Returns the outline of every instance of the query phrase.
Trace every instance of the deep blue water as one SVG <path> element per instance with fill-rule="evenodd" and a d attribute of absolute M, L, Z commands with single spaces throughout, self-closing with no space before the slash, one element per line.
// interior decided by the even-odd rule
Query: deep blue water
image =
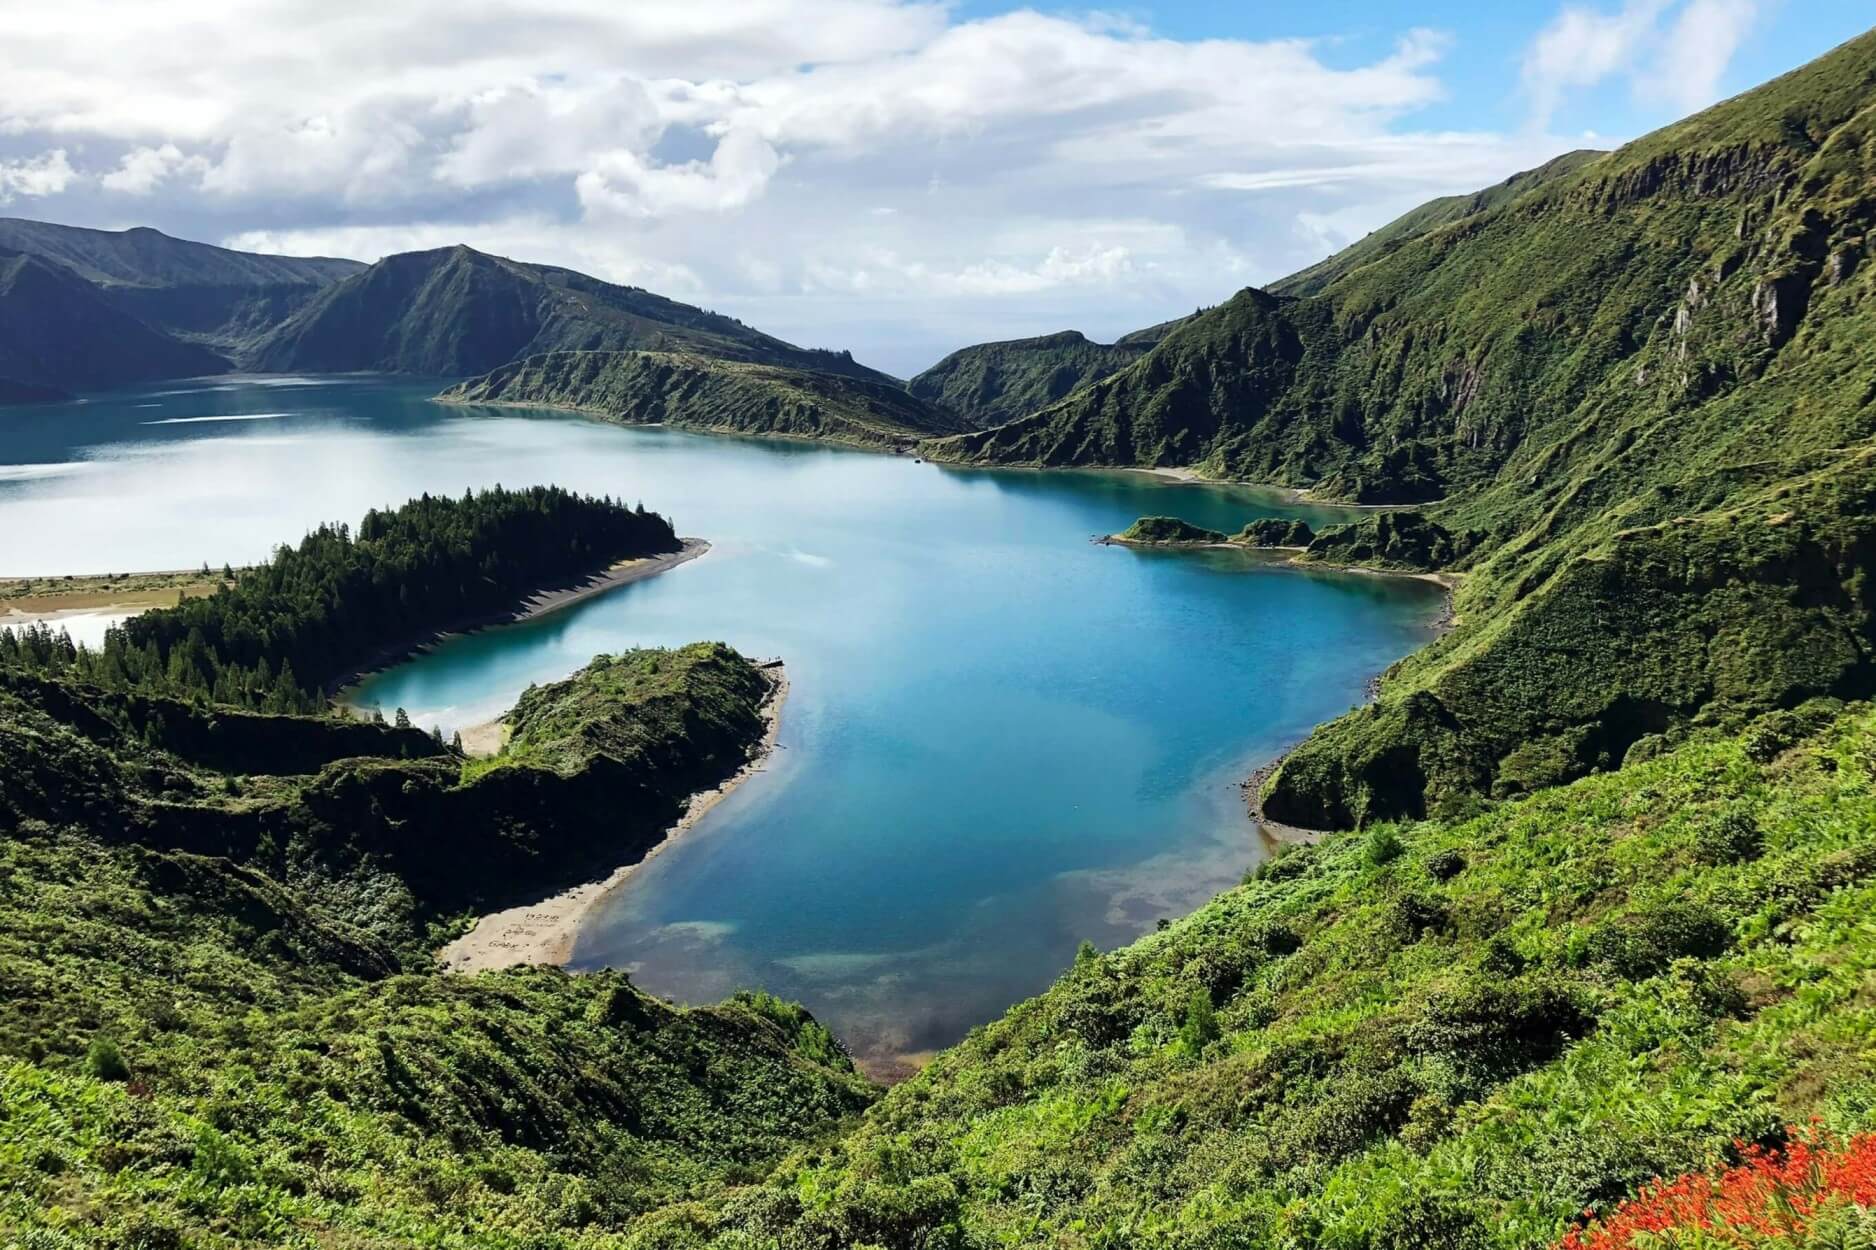
<path fill-rule="evenodd" d="M 447 408 L 425 402 L 435 385 L 376 379 L 276 379 L 116 394 L 77 404 L 0 411 L 0 574 L 133 570 L 251 561 L 322 520 L 346 520 L 420 492 L 546 482 L 643 501 L 714 546 L 705 558 L 546 618 L 461 639 L 368 681 L 357 697 L 451 729 L 491 718 L 529 682 L 560 678 L 600 651 L 713 638 L 786 663 L 792 686 L 773 762 L 606 902 L 577 948 L 575 966 L 628 966 L 646 988 L 695 1002 L 753 984 L 805 1001 L 863 1054 L 879 1062 L 942 1045 L 1048 983 L 1084 938 L 1109 947 L 1233 884 L 1261 853 L 1236 783 L 1311 726 L 1360 702 L 1364 680 L 1426 639 L 1440 596 L 1420 582 L 1295 571 L 1248 552 L 1151 553 L 1089 543 L 1146 513 L 1165 513 L 1228 531 L 1257 516 L 1335 517 L 1258 491 L 1171 484 L 1142 474 L 952 470 L 895 457 L 791 443 L 632 430 L 547 412 Z"/>

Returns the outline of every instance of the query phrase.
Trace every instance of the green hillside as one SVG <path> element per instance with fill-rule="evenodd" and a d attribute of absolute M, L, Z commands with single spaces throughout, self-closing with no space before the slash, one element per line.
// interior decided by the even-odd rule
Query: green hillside
<path fill-rule="evenodd" d="M 740 1195 L 709 1220 L 719 1246 L 1113 1247 L 1506 1250 L 1552 1244 L 1585 1208 L 1608 1208 L 1651 1177 L 1727 1161 L 1735 1139 L 1772 1143 L 1816 1115 L 1833 1134 L 1867 1130 L 1875 1102 L 1876 961 L 1876 715 L 1822 706 L 1766 718 L 1737 740 L 1711 740 L 1463 822 L 1381 827 L 1293 850 L 1189 917 L 1118 951 L 1084 953 L 1051 989 L 983 1028 L 888 1094 L 844 1140 L 796 1152 L 756 1195 Z"/>
<path fill-rule="evenodd" d="M 227 372 L 229 362 L 207 348 L 177 339 L 149 326 L 113 304 L 96 287 L 70 271 L 33 255 L 11 254 L 0 245 L 0 393 L 12 394 L 14 401 L 39 401 L 69 392 L 120 386 L 160 379 Z"/>
<path fill-rule="evenodd" d="M 1318 293 L 1293 299 L 1250 290 L 1180 326 L 1133 366 L 1011 425 L 930 445 L 929 454 L 975 463 L 1194 465 L 1214 476 L 1308 487 L 1314 496 L 1416 505 L 1446 539 L 1428 545 L 1440 567 L 1468 573 L 1457 599 L 1458 629 L 1391 672 L 1378 705 L 1323 728 L 1271 780 L 1266 807 L 1284 821 L 1317 827 L 1463 807 L 1477 796 L 1505 796 L 1616 765 L 1637 741 L 1706 720 L 1722 723 L 1817 694 L 1860 694 L 1872 689 L 1868 511 L 1876 377 L 1865 349 L 1876 323 L 1864 238 L 1876 214 L 1869 105 L 1876 96 L 1876 35 L 1866 35 L 1794 73 L 1621 149 L 1485 194 L 1480 209 L 1382 249 L 1358 245 Z M 1319 558 L 1351 540 L 1319 535 Z"/>
<path fill-rule="evenodd" d="M 1227 540 L 1224 533 L 1191 524 L 1177 518 L 1164 516 L 1149 516 L 1139 518 L 1126 529 L 1113 537 L 1115 541 L 1138 545 L 1186 546 L 1219 544 Z"/>
<path fill-rule="evenodd" d="M 73 272 L 96 287 L 108 303 L 157 330 L 231 354 L 296 311 L 325 286 L 365 267 L 360 262 L 331 258 L 303 258 L 240 252 L 172 237 L 144 226 L 115 232 L 11 218 L 0 218 L 0 250 L 32 255 Z"/>
<path fill-rule="evenodd" d="M 802 349 L 749 328 L 734 319 L 673 301 L 639 288 L 613 285 L 570 270 L 526 264 L 460 246 L 391 256 L 330 286 L 252 350 L 246 363 L 261 370 L 315 372 L 377 370 L 439 376 L 476 375 L 543 352 L 654 350 L 827 372 L 887 384 L 895 381 L 854 362 L 849 353 Z"/>
<path fill-rule="evenodd" d="M 444 391 L 445 402 L 511 404 L 573 409 L 629 424 L 662 424 L 713 432 L 806 437 L 880 448 L 906 448 L 925 438 L 966 428 L 959 418 L 910 395 L 896 385 L 811 370 L 721 360 L 687 353 L 609 352 L 559 352 L 529 357 Z"/>
<path fill-rule="evenodd" d="M 1471 194 L 1444 197 L 1430 201 L 1371 233 L 1355 243 L 1320 262 L 1268 286 L 1273 294 L 1302 297 L 1317 294 L 1351 271 L 1390 254 L 1404 244 L 1429 233 L 1506 204 L 1542 184 L 1569 173 L 1607 154 L 1596 150 L 1577 150 L 1558 157 L 1535 169 L 1518 173 L 1501 183 Z"/>
<path fill-rule="evenodd" d="M 874 1096 L 826 1031 L 798 1008 L 755 994 L 703 1010 L 678 1010 L 636 991 L 624 975 L 531 970 L 458 977 L 432 971 L 428 949 L 467 912 L 526 900 L 631 859 L 681 811 L 680 785 L 720 783 L 760 737 L 766 681 L 734 652 L 708 647 L 618 657 L 641 681 L 606 691 L 612 733 L 635 738 L 639 759 L 553 772 L 522 762 L 461 782 L 462 763 L 418 732 L 326 718 L 261 716 L 0 670 L 0 1057 L 0 1241 L 34 1246 L 481 1245 L 602 1243 L 648 1212 L 758 1178 L 780 1152 L 828 1133 Z"/>
<path fill-rule="evenodd" d="M 989 428 L 1048 406 L 1088 382 L 1104 377 L 1139 358 L 1152 344 L 1138 339 L 1107 345 L 1092 342 L 1075 330 L 1035 338 L 982 344 L 960 349 L 910 380 L 906 388 L 914 395 L 963 416 L 973 426 Z"/>

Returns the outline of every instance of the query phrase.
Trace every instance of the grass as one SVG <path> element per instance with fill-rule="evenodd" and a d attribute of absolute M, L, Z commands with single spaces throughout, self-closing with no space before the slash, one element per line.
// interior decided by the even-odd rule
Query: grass
<path fill-rule="evenodd" d="M 739 1198 L 717 1217 L 718 1245 L 990 1247 L 1541 1246 L 1558 1239 L 1583 1209 L 1609 1210 L 1650 1177 L 1723 1164 L 1735 1139 L 1771 1141 L 1812 1117 L 1839 1134 L 1867 1129 L 1876 1110 L 1876 924 L 1876 715 L 1858 706 L 1793 742 L 1789 725 L 1691 743 L 1664 756 L 1459 821 L 1398 825 L 1292 850 L 1210 905 L 1129 947 L 1079 960 L 1054 987 L 973 1034 L 890 1094 L 840 1143 L 797 1151 L 756 1198 Z"/>
<path fill-rule="evenodd" d="M 589 859 L 615 863 L 666 826 L 693 783 L 733 772 L 762 731 L 763 675 L 727 647 L 703 645 L 608 658 L 567 682 L 529 692 L 517 712 L 519 759 L 463 784 L 460 762 L 417 733 L 328 718 L 265 716 L 13 673 L 0 693 L 0 1089 L 0 1241 L 10 1246 L 493 1245 L 624 1246 L 637 1222 L 759 1179 L 782 1152 L 828 1135 L 875 1096 L 826 1029 L 800 1008 L 760 994 L 684 1011 L 641 994 L 621 972 L 575 977 L 547 968 L 459 977 L 435 972 L 428 951 L 461 911 L 526 889 L 570 885 Z M 260 774 L 231 768 L 259 753 L 275 762 Z"/>
<path fill-rule="evenodd" d="M 907 449 L 920 439 L 966 428 L 961 419 L 894 386 L 870 380 L 786 366 L 713 359 L 700 355 L 650 351 L 600 352 L 565 351 L 531 356 L 449 389 L 442 397 L 449 402 L 515 404 L 575 409 L 629 424 L 659 423 L 712 432 L 809 437 L 876 448 Z"/>

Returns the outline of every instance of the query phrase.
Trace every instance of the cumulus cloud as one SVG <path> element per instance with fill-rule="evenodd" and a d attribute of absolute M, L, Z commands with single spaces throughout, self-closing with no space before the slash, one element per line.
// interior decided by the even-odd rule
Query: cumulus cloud
<path fill-rule="evenodd" d="M 61 148 L 48 151 L 36 157 L 9 162 L 0 161 L 0 204 L 8 203 L 17 196 L 42 197 L 61 194 L 78 176 L 68 159 L 66 151 Z"/>
<path fill-rule="evenodd" d="M 186 155 L 172 142 L 155 147 L 146 146 L 134 148 L 123 156 L 117 169 L 102 176 L 99 182 L 104 189 L 134 196 L 147 196 L 157 189 L 159 185 L 178 172 L 190 172 L 199 176 L 209 165 L 204 157 Z"/>
<path fill-rule="evenodd" d="M 852 346 L 889 368 L 912 369 L 957 341 L 1076 326 L 1113 334 L 1222 298 L 1243 281 L 1272 278 L 1315 260 L 1324 232 L 1298 227 L 1304 213 L 1356 234 L 1428 195 L 1467 190 L 1541 161 L 1567 145 L 1543 135 L 1415 130 L 1414 113 L 1441 100 L 1446 36 L 1410 29 L 1364 60 L 1299 39 L 1166 39 L 1137 21 L 1023 11 L 965 20 L 944 0 L 477 0 L 405 0 L 362 7 L 319 0 L 62 0 L 8 14 L 8 72 L 0 77 L 0 136 L 26 157 L 0 168 L 0 197 L 73 187 L 61 202 L 88 224 L 148 224 L 239 245 L 359 256 L 457 242 L 579 268 L 727 308 L 767 329 L 819 345 Z M 1550 95 L 1632 64 L 1633 27 L 1656 28 L 1673 0 L 1654 0 L 1553 30 L 1531 64 Z M 1687 64 L 1716 81 L 1724 39 Z M 1719 13 L 1748 0 L 1678 0 Z"/>
<path fill-rule="evenodd" d="M 580 202 L 593 215 L 613 213 L 650 219 L 676 213 L 721 212 L 741 207 L 761 195 L 783 160 L 772 145 L 751 131 L 732 129 L 719 140 L 709 160 L 661 166 L 628 149 L 616 149 L 596 156 L 592 168 L 580 174 L 575 183 Z"/>
<path fill-rule="evenodd" d="M 1616 75 L 1629 74 L 1636 93 L 1692 112 L 1717 98 L 1719 80 L 1758 14 L 1759 0 L 1635 0 L 1628 0 L 1617 9 L 1607 10 L 1569 4 L 1539 34 L 1525 54 L 1522 82 L 1531 102 L 1533 127 L 1545 127 L 1570 90 L 1594 86 Z"/>

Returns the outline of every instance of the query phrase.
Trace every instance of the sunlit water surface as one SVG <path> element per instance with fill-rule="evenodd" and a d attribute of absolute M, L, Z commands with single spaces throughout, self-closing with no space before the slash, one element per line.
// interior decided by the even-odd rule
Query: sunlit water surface
<path fill-rule="evenodd" d="M 323 520 L 347 520 L 422 492 L 549 482 L 643 502 L 714 545 L 705 558 L 537 621 L 458 639 L 365 683 L 357 698 L 452 730 L 499 714 L 527 684 L 563 677 L 600 651 L 719 638 L 756 657 L 782 656 L 793 684 L 772 763 L 605 902 L 577 945 L 576 967 L 626 966 L 646 989 L 696 1002 L 754 985 L 806 1002 L 879 1070 L 949 1042 L 1049 983 L 1083 939 L 1116 945 L 1232 885 L 1261 853 L 1236 783 L 1314 724 L 1359 702 L 1367 678 L 1429 637 L 1439 592 L 1415 581 L 1288 570 L 1252 553 L 1147 553 L 1089 543 L 1144 514 L 1164 513 L 1228 531 L 1257 516 L 1338 517 L 1255 491 L 1182 485 L 1139 474 L 951 470 L 900 458 L 800 444 L 626 429 L 550 412 L 445 407 L 426 402 L 436 385 L 399 380 L 279 378 L 176 385 L 55 406 L 0 409 L 0 575 L 126 571 L 254 561 Z"/>

